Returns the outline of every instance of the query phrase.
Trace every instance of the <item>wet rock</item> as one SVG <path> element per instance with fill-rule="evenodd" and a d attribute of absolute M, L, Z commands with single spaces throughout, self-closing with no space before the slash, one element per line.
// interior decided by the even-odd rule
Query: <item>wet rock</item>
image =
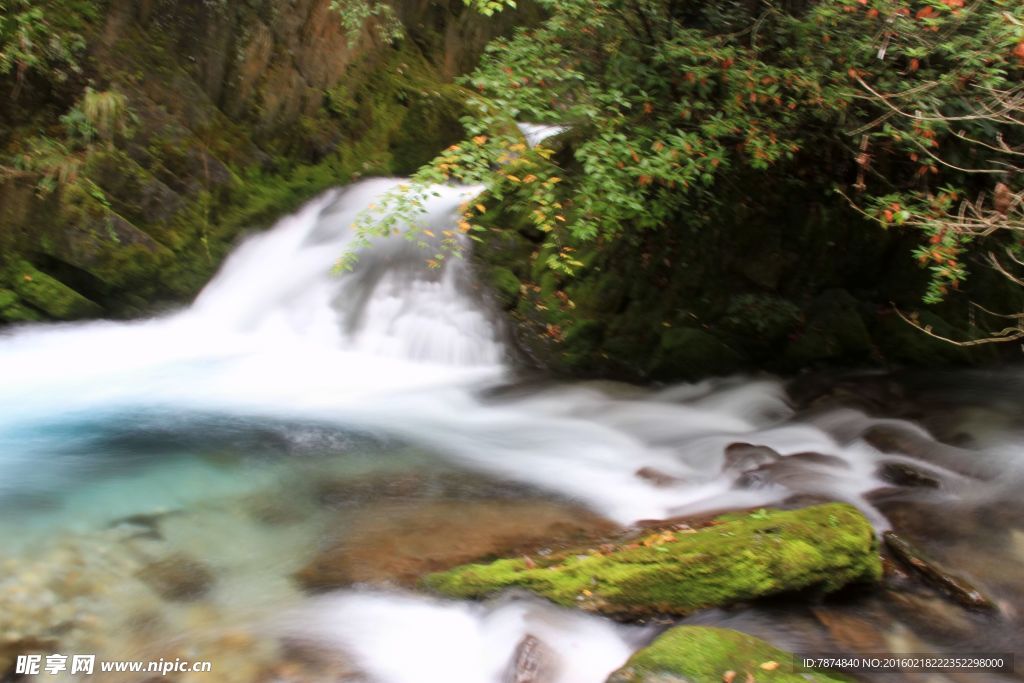
<path fill-rule="evenodd" d="M 883 453 L 894 453 L 924 458 L 936 444 L 930 441 L 921 435 L 905 430 L 883 425 L 876 425 L 866 430 L 862 437 L 867 443 Z"/>
<path fill-rule="evenodd" d="M 434 469 L 429 471 L 397 472 L 376 472 L 360 476 L 332 479 L 318 483 L 314 492 L 314 499 L 318 504 L 333 508 L 352 508 L 380 502 L 408 502 L 442 498 L 452 500 L 514 500 L 537 495 L 535 491 L 521 484 L 496 480 L 458 470 Z"/>
<path fill-rule="evenodd" d="M 581 547 L 547 557 L 506 559 L 488 564 L 470 564 L 424 577 L 423 586 L 453 598 L 483 598 L 513 587 L 525 588 L 559 604 L 626 619 L 645 618 L 661 615 L 685 615 L 703 608 L 731 604 L 769 595 L 806 589 L 830 592 L 850 583 L 877 581 L 882 576 L 874 531 L 870 523 L 852 506 L 837 503 L 790 511 L 761 510 L 747 515 L 727 515 L 704 529 L 683 531 L 659 530 L 634 541 L 595 548 Z"/>
<path fill-rule="evenodd" d="M 605 683 L 716 683 L 720 681 L 770 683 L 826 683 L 845 679 L 802 667 L 794 667 L 794 656 L 758 638 L 733 630 L 715 627 L 686 625 L 669 629 L 648 646 L 635 653 L 624 666 L 610 675 Z"/>
<path fill-rule="evenodd" d="M 57 640 L 51 637 L 33 636 L 8 638 L 0 634 L 0 681 L 16 680 L 14 673 L 17 657 L 22 655 L 33 654 L 47 655 L 58 651 L 59 644 Z"/>
<path fill-rule="evenodd" d="M 390 582 L 411 586 L 422 574 L 445 569 L 469 562 L 511 554 L 521 555 L 583 542 L 608 535 L 618 528 L 614 524 L 581 509 L 544 501 L 457 501 L 429 502 L 393 503 L 366 507 L 347 520 L 345 536 L 331 543 L 294 575 L 299 584 L 310 590 L 321 590 L 362 582 Z"/>
<path fill-rule="evenodd" d="M 178 601 L 187 601 L 197 599 L 206 594 L 214 582 L 214 575 L 204 564 L 182 553 L 177 553 L 145 564 L 137 573 L 138 578 L 164 599 Z"/>
<path fill-rule="evenodd" d="M 744 443 L 734 443 L 726 446 L 723 470 L 746 471 L 777 461 L 782 457 L 779 453 L 767 446 Z"/>
<path fill-rule="evenodd" d="M 882 480 L 897 486 L 908 487 L 939 488 L 940 484 L 939 480 L 927 474 L 922 470 L 905 462 L 895 461 L 882 462 L 877 471 L 877 476 Z"/>
<path fill-rule="evenodd" d="M 533 635 L 526 635 L 517 646 L 502 683 L 552 683 L 556 680 L 558 672 L 557 654 L 551 650 L 541 641 Z"/>
<path fill-rule="evenodd" d="M 263 675 L 258 677 L 254 683 L 324 683 L 328 681 L 332 683 L 366 683 L 367 679 L 357 669 L 354 664 L 339 654 L 338 650 L 314 645 L 308 642 L 287 639 L 281 643 L 281 655 L 279 660 L 266 667 Z"/>
<path fill-rule="evenodd" d="M 858 653 L 875 653 L 887 651 L 888 645 L 879 628 L 878 615 L 872 614 L 868 617 L 853 613 L 848 609 L 824 607 L 815 607 L 810 610 L 815 618 L 827 631 L 831 639 L 843 652 Z"/>
<path fill-rule="evenodd" d="M 257 495 L 250 498 L 244 502 L 244 509 L 251 518 L 264 525 L 272 527 L 279 526 L 288 526 L 299 523 L 307 517 L 307 512 L 296 500 L 286 500 L 280 497 Z"/>
<path fill-rule="evenodd" d="M 743 473 L 735 480 L 734 485 L 738 488 L 748 488 L 753 489 L 776 485 L 785 487 L 797 492 L 804 492 L 813 493 L 820 490 L 827 481 L 830 475 L 817 465 L 809 466 L 800 460 L 784 456 L 781 460 L 763 465 Z M 848 469 L 848 464 L 837 458 L 842 464 L 844 469 Z"/>
<path fill-rule="evenodd" d="M 890 614 L 885 620 L 895 622 L 906 622 L 916 632 L 928 640 L 935 640 L 958 644 L 975 641 L 982 625 L 977 622 L 978 614 L 964 610 L 944 599 L 931 595 L 923 595 L 902 591 L 885 591 L 884 596 L 886 606 Z M 887 647 L 875 651 L 888 651 Z"/>
<path fill-rule="evenodd" d="M 972 609 L 995 610 L 996 606 L 987 596 L 965 579 L 949 573 L 928 558 L 918 549 L 892 531 L 886 531 L 882 536 L 886 546 L 898 560 L 918 574 L 926 581 L 963 606 Z"/>
<path fill-rule="evenodd" d="M 163 540 L 163 535 L 160 526 L 164 519 L 175 514 L 181 514 L 180 511 L 172 511 L 163 510 L 150 513 L 143 513 L 130 515 L 114 519 L 108 524 L 108 528 L 115 529 L 132 529 L 137 530 L 137 537 L 148 538 L 154 540 Z"/>
<path fill-rule="evenodd" d="M 647 481 L 658 487 L 670 487 L 681 483 L 685 480 L 652 467 L 642 467 L 634 473 L 636 477 Z"/>
<path fill-rule="evenodd" d="M 850 464 L 845 460 L 838 456 L 813 452 L 801 452 L 784 456 L 784 460 L 788 462 L 795 462 L 834 467 L 842 469 L 850 469 Z"/>
<path fill-rule="evenodd" d="M 318 503 L 331 507 L 354 506 L 382 500 L 397 500 L 429 496 L 430 480 L 423 474 L 411 472 L 396 474 L 375 474 L 362 477 L 338 479 L 322 482 L 317 486 L 316 499 Z"/>

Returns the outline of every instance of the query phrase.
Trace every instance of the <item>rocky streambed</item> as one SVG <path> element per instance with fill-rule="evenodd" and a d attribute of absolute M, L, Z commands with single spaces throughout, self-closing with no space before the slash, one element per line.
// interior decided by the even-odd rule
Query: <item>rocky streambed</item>
<path fill-rule="evenodd" d="M 6 545 L 0 591 L 0 669 L 10 681 L 16 655 L 86 652 L 108 659 L 212 661 L 217 681 L 387 681 L 356 638 L 335 640 L 339 627 L 322 624 L 322 606 L 339 596 L 405 601 L 400 610 L 449 609 L 441 598 L 482 601 L 480 610 L 537 609 L 542 614 L 592 614 L 624 649 L 616 669 L 601 676 L 611 682 L 875 680 L 871 675 L 795 668 L 791 651 L 863 654 L 896 651 L 940 651 L 961 647 L 1014 652 L 1022 532 L 1013 527 L 1013 503 L 995 506 L 936 500 L 953 487 L 929 474 L 928 463 L 879 464 L 879 488 L 869 497 L 894 528 L 876 528 L 857 508 L 800 490 L 780 505 L 681 516 L 621 526 L 567 499 L 524 484 L 441 464 L 429 453 L 392 445 L 305 456 L 300 464 L 247 457 L 223 448 L 200 455 L 205 465 L 264 483 L 252 488 L 183 506 L 148 509 L 49 534 L 40 542 Z M 834 454 L 781 454 L 768 446 L 736 441 L 723 448 L 723 472 L 734 473 L 733 491 L 814 479 L 815 468 L 836 466 Z M 559 646 L 557 630 L 547 643 L 535 616 L 521 618 L 521 634 L 502 651 L 504 682 L 539 683 L 579 679 L 563 676 L 574 650 Z M 874 438 L 888 451 L 914 451 L 913 440 L 895 429 L 876 429 Z M 668 474 L 640 467 L 634 476 L 662 489 L 679 485 Z M 208 673 L 172 674 L 176 682 L 211 680 Z M 135 681 L 139 675 L 107 673 L 97 680 Z M 955 675 L 926 678 L 908 672 L 906 680 L 962 680 Z M 976 680 L 1005 680 L 1005 674 L 973 674 Z M 355 625 L 367 616 L 354 610 Z"/>

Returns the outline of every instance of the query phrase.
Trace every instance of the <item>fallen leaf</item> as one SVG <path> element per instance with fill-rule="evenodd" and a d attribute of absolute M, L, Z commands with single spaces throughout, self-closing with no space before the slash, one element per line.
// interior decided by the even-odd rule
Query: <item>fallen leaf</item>
<path fill-rule="evenodd" d="M 723 683 L 733 683 L 736 676 L 736 672 L 731 670 L 724 672 L 722 679 Z"/>
<path fill-rule="evenodd" d="M 767 671 L 773 671 L 779 667 L 779 663 L 776 661 L 768 661 L 760 664 L 760 668 Z"/>

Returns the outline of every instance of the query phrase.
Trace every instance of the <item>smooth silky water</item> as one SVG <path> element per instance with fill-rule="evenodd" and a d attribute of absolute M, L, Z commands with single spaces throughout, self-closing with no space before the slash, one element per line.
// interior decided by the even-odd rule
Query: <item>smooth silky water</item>
<path fill-rule="evenodd" d="M 624 626 L 515 594 L 487 604 L 445 602 L 362 575 L 352 587 L 325 593 L 304 592 L 293 578 L 327 541 L 368 527 L 383 540 L 402 532 L 394 501 L 411 497 L 435 514 L 516 502 L 528 514 L 575 516 L 584 507 L 617 524 L 798 501 L 843 500 L 859 506 L 879 529 L 906 528 L 933 555 L 995 597 L 999 615 L 972 614 L 935 596 L 842 596 L 819 605 L 788 598 L 741 610 L 712 610 L 687 621 L 731 625 L 797 651 L 1021 651 L 1024 533 L 1021 499 L 1021 380 L 1017 372 L 802 380 L 789 387 L 777 379 L 737 377 L 653 390 L 608 383 L 559 383 L 518 376 L 513 352 L 465 260 L 450 259 L 440 271 L 425 267 L 426 253 L 401 236 L 378 240 L 345 275 L 331 270 L 351 239 L 355 215 L 401 181 L 378 178 L 327 193 L 238 247 L 191 307 L 151 320 L 31 326 L 8 331 L 0 339 L 0 647 L 93 653 L 108 659 L 209 659 L 215 672 L 173 677 L 173 681 L 372 681 L 382 683 L 500 683 L 523 636 L 539 637 L 560 659 L 558 683 L 598 683 L 657 632 L 657 626 Z M 726 466 L 724 448 L 737 441 L 769 446 L 782 454 L 818 453 L 832 458 L 794 458 L 764 475 Z M 473 189 L 438 187 L 423 222 L 437 234 L 451 226 Z M 894 488 L 877 474 L 883 461 L 907 464 L 939 486 Z M 175 565 L 204 578 L 191 595 L 175 595 Z M 966 680 L 934 674 L 907 680 Z M 879 434 L 898 447 L 879 450 Z M 971 681 L 1003 679 L 972 674 Z"/>

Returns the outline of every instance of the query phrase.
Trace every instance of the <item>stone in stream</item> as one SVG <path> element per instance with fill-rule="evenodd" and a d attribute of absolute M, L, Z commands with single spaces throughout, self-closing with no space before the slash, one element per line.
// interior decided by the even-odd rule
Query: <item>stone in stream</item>
<path fill-rule="evenodd" d="M 965 610 L 943 597 L 935 595 L 920 595 L 905 591 L 888 590 L 883 593 L 884 604 L 889 613 L 880 617 L 880 623 L 902 623 L 908 625 L 911 632 L 931 642 L 942 642 L 959 645 L 963 643 L 975 641 L 982 629 L 991 628 L 991 624 L 983 624 L 984 616 L 976 611 Z M 888 648 L 875 648 L 873 652 L 888 652 Z"/>
<path fill-rule="evenodd" d="M 664 472 L 656 468 L 647 466 L 639 469 L 633 474 L 637 477 L 649 482 L 658 488 L 670 487 L 684 482 L 683 479 Z"/>
<path fill-rule="evenodd" d="M 135 537 L 156 540 L 164 539 L 161 527 L 162 522 L 169 517 L 182 514 L 180 510 L 161 510 L 150 513 L 138 513 L 117 518 L 108 523 L 107 527 L 111 529 L 130 529 L 136 531 Z"/>
<path fill-rule="evenodd" d="M 877 471 L 877 476 L 882 480 L 897 486 L 908 487 L 939 488 L 940 484 L 939 480 L 927 474 L 922 470 L 910 464 L 898 461 L 887 461 L 881 463 Z"/>
<path fill-rule="evenodd" d="M 137 573 L 138 578 L 164 599 L 178 601 L 187 601 L 197 599 L 206 594 L 214 581 L 213 573 L 202 563 L 182 553 L 176 553 L 148 563 L 141 567 Z"/>
<path fill-rule="evenodd" d="M 778 460 L 766 463 L 743 473 L 735 479 L 735 486 L 739 488 L 761 488 L 772 485 L 780 485 L 797 492 L 812 492 L 821 490 L 831 475 L 823 467 L 838 469 L 850 469 L 849 463 L 837 456 L 808 452 L 784 456 Z"/>
<path fill-rule="evenodd" d="M 795 664 L 794 656 L 760 639 L 741 632 L 723 628 L 687 625 L 674 627 L 661 635 L 648 646 L 638 651 L 619 669 L 610 675 L 605 683 L 716 683 L 721 682 L 744 683 L 752 681 L 759 683 L 833 683 L 850 680 L 840 675 L 813 670 Z"/>
<path fill-rule="evenodd" d="M 323 590 L 359 583 L 395 583 L 412 586 L 425 573 L 446 569 L 469 562 L 512 554 L 516 555 L 531 554 L 545 548 L 556 549 L 604 537 L 619 529 L 616 525 L 583 509 L 545 501 L 496 501 L 415 501 L 403 503 L 382 503 L 362 508 L 344 522 L 344 536 L 330 543 L 294 576 L 299 584 L 310 590 Z"/>
<path fill-rule="evenodd" d="M 880 624 L 886 623 L 888 615 L 880 612 L 876 602 L 873 601 L 867 605 L 857 604 L 852 608 L 848 605 L 820 605 L 812 607 L 810 611 L 818 622 L 826 629 L 831 640 L 845 653 L 869 654 L 888 651 L 888 644 Z"/>
<path fill-rule="evenodd" d="M 898 560 L 916 572 L 928 582 L 957 602 L 967 608 L 993 610 L 997 607 L 990 599 L 974 586 L 964 579 L 946 571 L 925 556 L 921 551 L 892 531 L 886 531 L 883 536 L 886 546 Z"/>
<path fill-rule="evenodd" d="M 552 683 L 556 680 L 558 673 L 558 665 L 557 654 L 548 648 L 544 643 L 534 636 L 527 634 L 517 646 L 502 683 Z"/>
<path fill-rule="evenodd" d="M 744 472 L 777 461 L 782 457 L 777 451 L 766 446 L 740 442 L 730 444 L 725 447 L 723 469 Z"/>
<path fill-rule="evenodd" d="M 625 619 L 640 619 L 663 615 L 685 615 L 703 608 L 730 604 L 779 593 L 808 589 L 829 592 L 851 583 L 879 581 L 882 573 L 874 529 L 859 511 L 846 504 L 835 503 L 788 511 L 760 510 L 754 513 L 722 516 L 706 528 L 684 532 L 658 531 L 632 541 L 594 549 L 583 547 L 532 560 L 519 557 L 483 564 L 471 564 L 424 577 L 422 586 L 453 598 L 484 598 L 508 588 L 524 588 L 560 604 Z"/>

